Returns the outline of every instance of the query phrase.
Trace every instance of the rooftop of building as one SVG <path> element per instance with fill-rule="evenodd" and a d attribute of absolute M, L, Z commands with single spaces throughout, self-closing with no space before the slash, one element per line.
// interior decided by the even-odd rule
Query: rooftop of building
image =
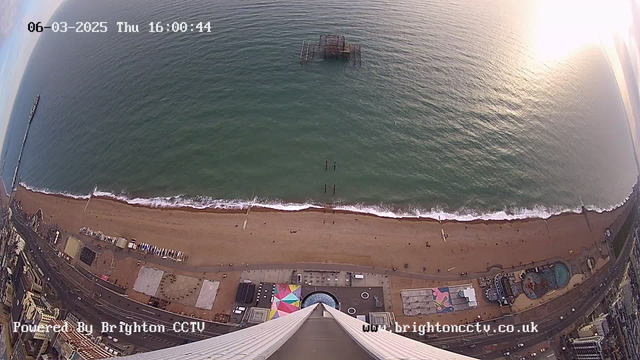
<path fill-rule="evenodd" d="M 601 342 L 605 339 L 603 338 L 605 337 L 597 335 L 595 336 L 590 336 L 581 338 L 573 339 L 573 343 L 574 345 L 578 344 L 582 344 L 598 342 Z"/>
<path fill-rule="evenodd" d="M 28 290 L 27 295 L 31 300 L 32 300 L 36 307 L 46 310 L 48 306 L 47 307 L 48 304 L 43 300 L 39 294 L 34 293 Z"/>
<path fill-rule="evenodd" d="M 111 357 L 114 355 L 85 335 L 79 332 L 73 324 L 67 322 L 68 331 L 60 331 L 59 334 L 58 341 L 69 344 L 81 355 L 87 360 L 98 359 L 102 359 L 106 357 Z M 52 320 L 49 325 L 56 326 L 63 326 L 66 322 L 62 320 Z"/>

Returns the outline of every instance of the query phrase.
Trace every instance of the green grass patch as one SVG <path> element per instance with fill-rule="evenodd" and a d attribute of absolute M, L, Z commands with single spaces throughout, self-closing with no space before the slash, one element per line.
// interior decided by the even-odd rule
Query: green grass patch
<path fill-rule="evenodd" d="M 626 241 L 629 236 L 634 223 L 636 209 L 634 205 L 632 209 L 628 215 L 626 220 L 622 227 L 615 237 L 613 241 L 613 247 L 616 258 L 618 257 L 625 245 Z"/>

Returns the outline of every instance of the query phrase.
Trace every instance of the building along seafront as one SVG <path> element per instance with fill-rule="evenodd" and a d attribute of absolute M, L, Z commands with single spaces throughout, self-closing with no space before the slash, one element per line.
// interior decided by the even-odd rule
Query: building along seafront
<path fill-rule="evenodd" d="M 518 234 L 518 230 L 510 227 L 524 224 L 544 233 L 546 241 L 567 231 L 566 222 L 588 235 L 592 246 L 579 252 L 570 248 L 564 254 L 508 267 L 488 264 L 486 271 L 473 273 L 455 270 L 455 266 L 435 274 L 414 271 L 341 264 L 298 263 L 292 264 L 219 264 L 211 266 L 194 266 L 188 256 L 174 256 L 167 248 L 142 246 L 154 243 L 154 237 L 123 236 L 120 232 L 103 231 L 95 224 L 69 229 L 44 221 L 50 218 L 49 212 L 27 204 L 29 213 L 16 202 L 11 209 L 15 217 L 7 223 L 8 253 L 25 281 L 11 280 L 14 295 L 20 283 L 25 291 L 42 292 L 55 297 L 43 276 L 62 283 L 62 293 L 68 286 L 72 302 L 66 310 L 84 321 L 92 315 L 81 312 L 90 307 L 90 313 L 106 314 L 125 321 L 129 318 L 161 323 L 181 319 L 204 322 L 204 333 L 118 336 L 119 341 L 106 341 L 118 353 L 146 352 L 213 337 L 220 338 L 264 325 L 282 323 L 281 319 L 293 318 L 318 301 L 322 302 L 323 315 L 331 316 L 334 311 L 353 319 L 362 320 L 370 326 L 409 325 L 413 323 L 439 322 L 447 324 L 488 323 L 517 325 L 515 318 L 527 323 L 547 319 L 546 307 L 571 312 L 571 304 L 583 304 L 586 308 L 594 298 L 588 298 L 581 294 L 582 288 L 606 278 L 626 255 L 626 241 L 619 246 L 618 239 L 626 239 L 635 227 L 635 197 L 628 202 L 613 212 L 601 214 L 587 213 L 560 216 L 550 220 L 549 229 L 539 220 L 510 223 L 502 231 L 500 223 L 484 225 L 509 234 Z M 483 334 L 410 334 L 404 337 L 473 356 L 489 356 L 516 352 L 511 348 L 522 342 L 528 346 L 537 346 L 536 340 L 508 334 L 496 335 L 493 339 L 500 347 L 470 346 L 488 341 Z M 560 316 L 557 324 L 547 321 L 542 327 L 547 340 L 558 326 L 566 326 L 575 321 Z M 620 304 L 625 310 L 633 306 L 622 296 Z M 632 293 L 634 288 L 622 286 L 621 295 Z M 351 218 L 355 227 L 366 221 Z M 110 202 L 103 202 L 107 206 L 129 206 Z M 431 244 L 427 241 L 422 251 L 429 252 Z M 82 210 L 88 204 L 73 201 Z M 94 199 L 90 203 L 95 207 L 102 200 Z M 231 225 L 229 231 L 243 231 Z M 369 346 L 358 342 L 360 349 Z M 148 213 L 161 210 L 143 209 Z M 56 196 L 55 201 L 68 201 Z M 114 345 L 127 347 L 116 350 Z M 413 227 L 416 222 L 404 222 Z"/>

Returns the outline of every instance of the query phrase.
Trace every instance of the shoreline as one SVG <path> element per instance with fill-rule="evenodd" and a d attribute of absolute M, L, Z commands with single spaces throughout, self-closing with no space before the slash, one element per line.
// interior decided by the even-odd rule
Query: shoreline
<path fill-rule="evenodd" d="M 569 259 L 582 256 L 585 251 L 601 248 L 597 257 L 607 257 L 607 249 L 603 247 L 604 230 L 616 223 L 631 208 L 632 200 L 609 212 L 568 213 L 544 219 L 534 219 L 466 222 L 408 218 L 386 218 L 368 214 L 330 210 L 279 211 L 268 209 L 234 210 L 179 208 L 155 208 L 139 205 L 132 205 L 107 197 L 93 197 L 89 202 L 85 199 L 76 199 L 57 194 L 49 195 L 32 191 L 20 186 L 16 195 L 26 213 L 32 214 L 42 208 L 45 223 L 55 224 L 69 235 L 76 234 L 82 226 L 110 235 L 131 238 L 157 246 L 182 251 L 189 256 L 188 265 L 197 267 L 225 265 L 314 263 L 359 265 L 427 274 L 480 273 L 497 266 L 506 269 L 532 263 L 539 263 L 558 257 Z"/>
<path fill-rule="evenodd" d="M 515 221 L 544 220 L 574 214 L 599 214 L 612 212 L 624 206 L 629 200 L 634 190 L 620 203 L 604 209 L 591 206 L 571 208 L 555 211 L 528 209 L 524 209 L 522 214 L 510 214 L 505 211 L 499 211 L 482 214 L 464 214 L 450 213 L 439 211 L 435 217 L 433 208 L 430 213 L 423 214 L 397 213 L 390 209 L 383 209 L 378 205 L 339 205 L 334 207 L 327 205 L 279 202 L 265 203 L 257 203 L 246 200 L 212 200 L 208 205 L 197 206 L 192 199 L 186 198 L 187 202 L 182 202 L 180 196 L 168 197 L 138 198 L 130 198 L 99 190 L 92 194 L 90 199 L 99 199 L 136 207 L 171 211 L 206 212 L 222 214 L 243 214 L 249 212 L 269 212 L 290 213 L 309 212 L 356 215 L 387 219 L 419 221 L 429 221 L 441 223 L 464 223 L 468 224 L 487 223 L 509 223 Z M 21 182 L 17 188 L 34 193 L 74 200 L 88 200 L 90 195 L 78 195 L 31 187 Z"/>

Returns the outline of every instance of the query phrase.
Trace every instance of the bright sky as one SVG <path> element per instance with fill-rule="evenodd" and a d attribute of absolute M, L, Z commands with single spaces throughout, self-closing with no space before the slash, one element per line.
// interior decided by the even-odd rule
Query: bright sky
<path fill-rule="evenodd" d="M 27 32 L 27 24 L 32 21 L 46 24 L 63 0 L 0 0 L 0 149 L 2 149 L 14 101 L 24 72 L 31 54 L 36 44 L 40 34 Z"/>
<path fill-rule="evenodd" d="M 616 79 L 629 124 L 636 155 L 636 161 L 640 170 L 640 95 L 640 38 L 640 0 L 538 0 L 538 6 L 535 48 L 535 59 L 552 67 L 555 62 L 560 62 L 577 50 L 588 44 L 599 44 L 609 63 L 613 74 Z M 621 57 L 622 47 L 615 45 L 621 43 L 628 53 Z M 619 40 L 616 44 L 614 36 Z"/>
<path fill-rule="evenodd" d="M 538 60 L 543 61 L 557 60 L 567 56 L 582 46 L 591 43 L 596 43 L 605 38 L 611 38 L 613 34 L 621 35 L 627 38 L 627 32 L 632 24 L 631 2 L 627 0 L 538 0 L 536 52 Z"/>

